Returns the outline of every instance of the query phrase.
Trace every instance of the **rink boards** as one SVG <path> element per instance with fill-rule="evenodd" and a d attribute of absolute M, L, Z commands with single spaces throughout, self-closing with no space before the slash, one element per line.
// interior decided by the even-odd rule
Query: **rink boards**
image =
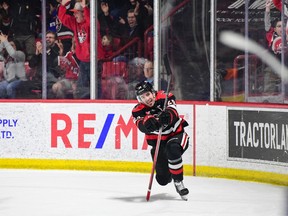
<path fill-rule="evenodd" d="M 136 101 L 83 101 L 32 101 L 2 101 L 0 108 L 1 112 L 0 121 L 0 167 L 6 168 L 59 169 L 95 170 L 145 172 L 151 172 L 150 149 L 144 139 L 144 135 L 138 131 L 133 122 L 131 111 Z M 287 106 L 283 105 L 243 104 L 229 103 L 178 102 L 178 112 L 188 121 L 189 125 L 186 130 L 190 137 L 190 146 L 183 156 L 184 167 L 186 175 L 223 177 L 266 182 L 284 185 L 288 185 L 288 177 L 287 173 L 288 163 L 288 118 Z"/>

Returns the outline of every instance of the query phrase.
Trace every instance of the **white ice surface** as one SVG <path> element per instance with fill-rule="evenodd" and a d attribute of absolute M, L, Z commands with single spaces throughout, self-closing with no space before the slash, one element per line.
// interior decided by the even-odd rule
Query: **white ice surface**
<path fill-rule="evenodd" d="M 173 183 L 164 187 L 157 184 L 156 180 L 153 181 L 150 202 L 145 201 L 149 180 L 149 174 L 122 173 L 110 172 L 68 171 L 58 171 L 16 170 L 0 170 L 0 216 L 157 216 L 228 216 L 287 216 L 287 188 L 273 185 L 214 178 L 206 178 L 185 176 L 184 183 L 186 187 L 190 190 L 188 201 L 183 201 L 176 192 Z"/>

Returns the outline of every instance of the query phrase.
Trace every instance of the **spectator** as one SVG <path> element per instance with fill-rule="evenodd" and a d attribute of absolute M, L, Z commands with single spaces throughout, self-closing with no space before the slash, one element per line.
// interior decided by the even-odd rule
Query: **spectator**
<path fill-rule="evenodd" d="M 145 60 L 144 58 L 135 57 L 135 58 L 128 62 L 128 67 L 127 65 L 128 71 L 128 82 L 127 80 L 128 88 L 128 99 L 132 99 L 135 98 L 135 87 L 137 84 L 145 79 L 143 72 L 143 71 Z"/>
<path fill-rule="evenodd" d="M 135 15 L 135 12 L 133 8 L 126 11 L 125 18 L 120 18 L 122 17 L 116 18 L 111 16 L 109 10 L 109 3 L 105 0 L 100 3 L 101 8 L 101 12 L 98 17 L 100 23 L 100 27 L 101 35 L 110 34 L 114 37 L 120 40 L 120 47 L 122 47 L 135 38 L 140 38 L 143 43 L 144 37 L 144 29 L 141 20 L 139 25 L 138 21 Z M 141 57 L 142 53 L 138 53 L 140 50 L 138 44 L 132 44 L 125 50 L 124 57 L 130 60 L 137 55 Z"/>
<path fill-rule="evenodd" d="M 61 77 L 62 73 L 59 67 L 58 66 L 58 56 L 62 56 L 63 52 L 63 48 L 62 44 L 57 41 L 57 35 L 55 32 L 51 31 L 47 31 L 46 36 L 46 40 L 47 48 L 46 52 L 47 60 L 47 86 L 48 98 L 49 98 L 53 97 L 51 91 L 52 85 L 58 81 L 59 77 Z M 39 40 L 36 44 L 36 51 L 29 62 L 30 67 L 32 68 L 36 68 L 38 76 L 39 75 L 40 75 L 42 71 L 42 44 Z"/>
<path fill-rule="evenodd" d="M 20 50 L 20 45 L 18 41 L 14 40 L 12 40 L 8 42 L 7 37 L 8 36 L 1 33 L 0 34 L 0 57 L 3 62 L 4 60 L 4 67 L 3 74 L 4 78 L 0 83 L 0 98 L 16 98 L 16 91 L 23 81 L 27 81 L 25 70 L 25 54 L 24 52 Z"/>
<path fill-rule="evenodd" d="M 102 9 L 99 11 L 98 19 L 100 26 L 100 35 L 103 36 L 108 34 L 112 36 L 112 37 L 116 37 L 120 38 L 121 34 L 121 32 L 119 20 L 118 18 L 116 19 L 112 16 L 110 14 L 110 2 L 109 2 L 106 0 L 101 0 L 100 3 L 100 7 L 98 8 Z"/>
<path fill-rule="evenodd" d="M 286 34 L 286 39 L 288 42 L 288 22 L 287 18 L 288 14 L 288 5 L 287 1 L 277 0 L 273 0 L 273 2 L 276 8 L 281 12 L 282 12 L 282 3 L 284 3 L 284 7 L 283 9 L 284 13 L 284 17 L 286 17 L 286 24 L 285 28 Z M 284 86 L 285 92 L 285 93 L 286 98 L 288 94 L 288 85 L 286 82 Z M 287 55 L 286 49 L 285 52 L 285 56 L 284 61 L 286 62 L 284 62 L 287 67 L 287 59 L 286 55 Z M 267 1 L 266 4 L 267 6 Z M 282 46 L 285 47 L 287 46 Z M 269 80 L 269 77 L 268 78 Z"/>
<path fill-rule="evenodd" d="M 141 22 L 145 30 L 153 24 L 153 0 L 152 1 L 144 0 L 138 0 L 137 2 L 136 0 L 136 5 L 134 9 L 134 12 L 138 22 L 140 23 Z"/>
<path fill-rule="evenodd" d="M 105 52 L 105 58 L 106 58 L 110 57 L 113 53 L 114 52 L 113 37 L 110 35 L 105 35 L 103 36 L 102 37 L 102 45 Z"/>
<path fill-rule="evenodd" d="M 266 0 L 266 5 L 264 17 L 264 21 L 266 34 L 266 38 L 268 43 L 268 47 L 270 51 L 280 58 L 281 56 L 281 46 L 279 46 L 282 40 L 282 23 L 281 19 L 277 18 L 274 21 L 271 26 L 271 21 L 270 12 L 271 8 L 272 0 Z"/>
<path fill-rule="evenodd" d="M 56 27 L 57 11 L 58 2 L 57 0 L 48 0 L 47 4 L 48 4 L 47 8 L 49 8 L 49 10 L 46 16 L 47 16 L 47 30 L 53 31 L 56 32 Z M 61 2 L 60 0 L 59 1 Z"/>
<path fill-rule="evenodd" d="M 136 16 L 133 8 L 127 11 L 127 24 L 126 21 L 123 19 L 121 19 L 122 27 L 122 33 L 123 31 L 122 37 L 124 38 L 125 42 L 126 43 L 133 39 L 134 38 L 139 37 L 143 42 L 144 36 L 144 30 L 143 25 L 139 24 L 136 18 Z"/>
<path fill-rule="evenodd" d="M 0 3 L 0 28 L 3 33 L 7 35 L 9 34 L 9 28 L 10 22 L 8 8 L 9 10 L 9 6 L 8 1 L 4 1 Z"/>
<path fill-rule="evenodd" d="M 127 17 L 128 21 L 127 22 L 123 19 L 122 18 L 120 22 L 122 23 L 120 28 L 122 29 L 122 34 L 121 39 L 124 45 L 125 44 L 126 44 L 133 40 L 133 39 L 138 38 L 140 39 L 141 46 L 143 46 L 144 34 L 144 30 L 142 25 L 138 24 L 134 11 L 134 9 L 130 9 L 127 13 Z M 128 60 L 132 60 L 133 57 L 138 56 L 142 56 L 141 50 L 138 49 L 139 47 L 137 43 L 134 43 L 129 46 L 125 51 L 124 55 Z"/>
<path fill-rule="evenodd" d="M 109 5 L 109 13 L 112 17 L 114 19 L 117 21 L 119 20 L 120 13 L 122 8 L 125 3 L 126 5 L 127 0 L 100 0 L 100 5 L 103 1 L 103 3 L 108 3 Z"/>
<path fill-rule="evenodd" d="M 63 78 L 65 79 L 61 79 L 54 84 L 53 83 L 52 89 L 53 95 L 54 93 L 55 98 L 60 99 L 70 99 L 74 98 L 74 94 L 73 94 L 76 90 L 76 83 L 71 80 L 67 79 Z"/>
<path fill-rule="evenodd" d="M 69 10 L 72 11 L 74 16 L 71 16 L 66 13 L 67 12 L 66 5 L 69 4 L 69 0 L 62 0 L 61 6 L 59 7 L 58 16 L 61 22 L 67 27 L 72 30 L 74 34 L 75 46 L 75 52 L 76 56 L 79 61 L 80 72 L 77 83 L 77 91 L 79 91 L 79 98 L 83 95 L 89 94 L 90 90 L 90 11 L 86 4 L 86 0 L 82 0 L 81 2 L 76 2 L 73 9 Z"/>
<path fill-rule="evenodd" d="M 287 1 L 280 0 L 270 0 L 273 1 L 274 4 L 276 8 L 280 11 L 282 11 L 282 1 L 284 2 L 284 10 L 285 16 L 288 16 L 288 12 L 287 7 L 288 9 L 288 5 Z"/>
<path fill-rule="evenodd" d="M 120 18 L 121 20 L 126 22 L 125 18 L 127 15 L 128 11 L 132 11 L 134 12 L 138 23 L 145 29 L 149 27 L 149 26 L 153 24 L 153 0 L 130 0 L 126 2 L 121 9 Z"/>
<path fill-rule="evenodd" d="M 105 99 L 111 99 L 115 100 L 120 99 L 122 100 L 127 99 L 128 93 L 128 87 L 123 77 L 119 76 L 112 76 L 107 79 L 106 84 L 108 87 L 109 88 L 105 88 L 102 93 L 102 98 Z"/>
<path fill-rule="evenodd" d="M 62 24 L 58 17 L 58 11 L 59 7 L 61 4 L 61 0 L 50 0 L 49 5 L 48 22 L 48 29 L 57 33 L 58 40 L 63 44 L 63 55 L 66 55 L 67 52 L 71 51 L 72 45 L 73 32 L 70 29 L 63 25 Z"/>
<path fill-rule="evenodd" d="M 10 34 L 13 38 L 15 40 L 19 41 L 24 50 L 26 54 L 26 59 L 29 61 L 34 54 L 35 50 L 35 41 L 36 33 L 37 21 L 39 21 L 36 15 L 41 12 L 41 5 L 39 0 L 34 1 L 26 0 L 9 0 L 8 5 L 8 14 L 10 21 Z"/>
<path fill-rule="evenodd" d="M 144 75 L 146 79 L 147 83 L 148 82 L 154 86 L 154 69 L 153 62 L 149 60 L 146 60 L 144 64 Z M 167 88 L 167 81 L 163 79 L 161 79 L 160 86 L 159 86 L 161 90 L 166 90 Z"/>
<path fill-rule="evenodd" d="M 78 78 L 79 72 L 79 66 L 72 51 L 70 51 L 64 56 L 58 56 L 58 64 L 61 69 L 61 70 L 65 72 L 65 74 L 63 77 L 59 78 L 57 82 L 53 84 L 52 89 L 53 92 L 56 98 L 74 98 L 75 93 L 76 89 L 76 83 Z"/>
<path fill-rule="evenodd" d="M 123 55 L 115 55 L 115 53 L 119 48 L 120 44 L 117 37 L 115 40 L 111 35 L 104 35 L 103 37 L 102 35 L 101 46 L 103 49 L 103 53 L 104 57 L 103 57 L 107 62 L 107 60 L 109 61 L 111 60 L 115 62 L 127 62 L 127 58 Z M 112 57 L 112 56 L 114 55 L 114 57 L 113 58 L 109 58 Z M 99 59 L 99 58 L 97 59 L 102 60 L 104 59 Z"/>
<path fill-rule="evenodd" d="M 268 44 L 268 50 L 273 54 L 280 60 L 281 60 L 282 47 L 282 22 L 280 19 L 276 19 L 271 26 L 271 21 L 270 12 L 272 1 L 273 0 L 266 0 L 266 4 L 264 18 L 265 29 L 266 33 L 266 37 Z M 267 66 L 264 70 L 264 93 L 268 93 L 269 94 L 277 92 L 279 92 L 281 87 L 281 80 L 279 76 L 269 67 Z"/>

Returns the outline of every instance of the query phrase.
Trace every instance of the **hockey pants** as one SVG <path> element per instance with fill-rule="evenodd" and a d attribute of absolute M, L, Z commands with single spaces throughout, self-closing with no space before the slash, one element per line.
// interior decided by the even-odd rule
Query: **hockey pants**
<path fill-rule="evenodd" d="M 161 143 L 158 154 L 156 166 L 156 179 L 159 184 L 163 186 L 168 184 L 172 179 L 175 180 L 182 181 L 183 179 L 183 172 L 182 155 L 186 150 L 188 148 L 189 142 L 189 138 L 186 132 L 180 134 L 178 134 L 169 139 L 166 143 Z M 155 146 L 151 150 L 152 161 L 154 158 L 155 150 Z"/>

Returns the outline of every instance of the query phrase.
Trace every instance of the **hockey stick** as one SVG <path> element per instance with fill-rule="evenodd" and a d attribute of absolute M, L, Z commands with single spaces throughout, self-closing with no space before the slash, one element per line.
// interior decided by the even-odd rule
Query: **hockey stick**
<path fill-rule="evenodd" d="M 153 161 L 152 171 L 151 171 L 149 183 L 148 189 L 146 197 L 146 200 L 149 201 L 151 192 L 154 175 L 156 165 L 158 156 L 161 139 L 163 128 L 163 126 L 161 126 L 159 130 L 155 150 Z M 163 107 L 163 111 L 165 110 L 167 106 L 169 90 L 170 90 L 171 74 L 172 74 L 169 62 L 168 55 L 166 54 L 163 55 L 164 64 L 168 78 L 168 82 L 167 86 L 166 95 Z"/>
<path fill-rule="evenodd" d="M 288 69 L 285 65 L 280 63 L 280 62 L 275 56 L 268 52 L 261 46 L 254 41 L 249 39 L 247 39 L 243 36 L 234 32 L 230 31 L 225 31 L 221 32 L 219 40 L 224 44 L 231 47 L 239 50 L 246 51 L 246 50 L 258 56 L 261 60 L 272 68 L 274 72 L 278 74 L 284 82 L 288 82 Z"/>

